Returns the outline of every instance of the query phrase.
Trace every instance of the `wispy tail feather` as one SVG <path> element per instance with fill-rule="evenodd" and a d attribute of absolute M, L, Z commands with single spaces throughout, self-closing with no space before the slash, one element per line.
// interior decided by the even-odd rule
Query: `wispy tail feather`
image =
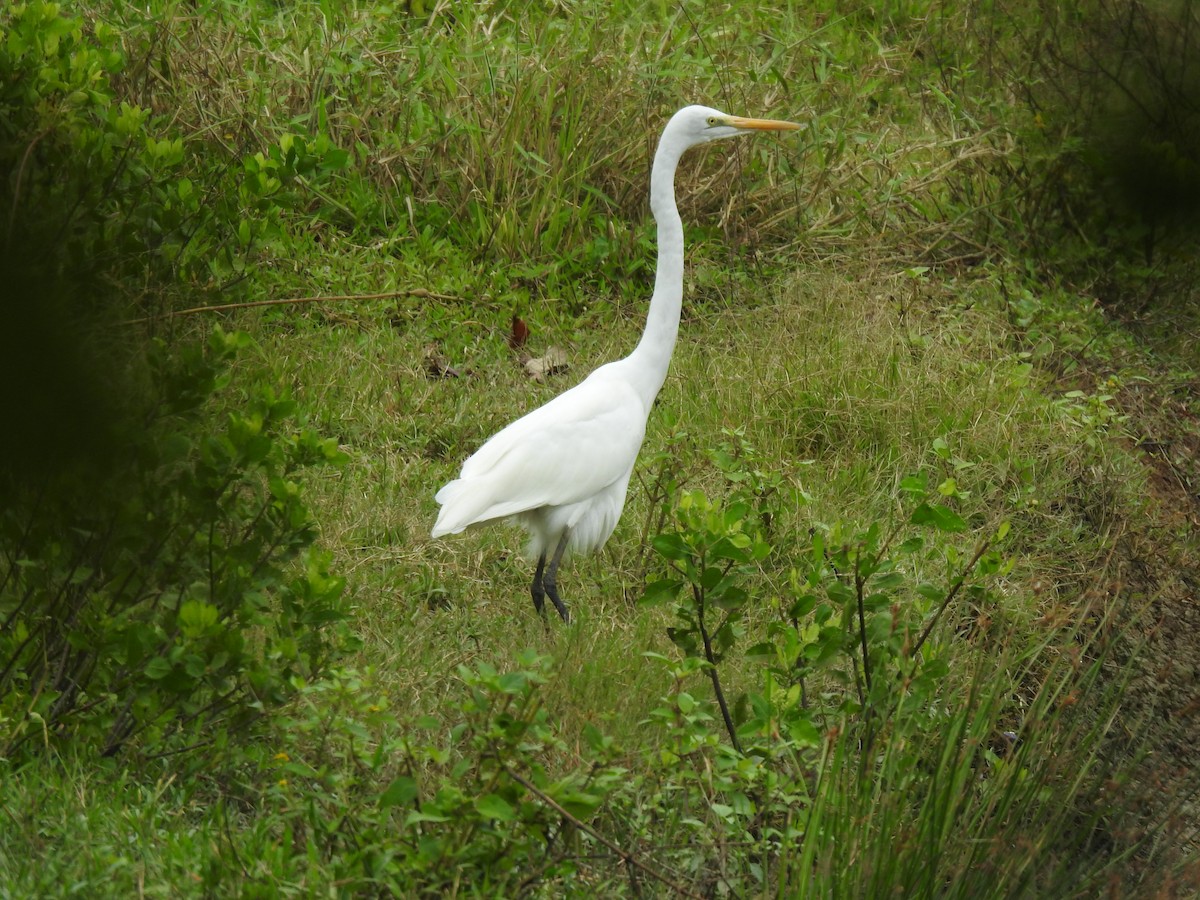
<path fill-rule="evenodd" d="M 466 479 L 460 478 L 444 485 L 435 496 L 435 500 L 442 506 L 432 532 L 432 537 L 460 533 L 469 526 L 507 517 L 544 505 L 544 500 L 535 497 L 497 502 L 493 493 L 483 479 Z"/>
<path fill-rule="evenodd" d="M 467 489 L 467 485 L 461 478 L 450 482 L 441 488 L 435 496 L 435 501 L 442 506 L 432 531 L 432 537 L 436 538 L 448 534 L 460 533 L 475 520 L 475 516 L 480 510 L 476 508 L 478 504 L 478 493 L 475 494 L 476 503 L 472 503 L 472 493 Z"/>

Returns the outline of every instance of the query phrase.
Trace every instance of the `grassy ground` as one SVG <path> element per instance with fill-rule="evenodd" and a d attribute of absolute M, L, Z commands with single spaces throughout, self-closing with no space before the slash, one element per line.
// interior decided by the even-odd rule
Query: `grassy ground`
<path fill-rule="evenodd" d="M 349 465 L 303 483 L 333 569 L 346 578 L 358 648 L 242 741 L 227 735 L 199 758 L 95 761 L 58 747 L 1 777 L 0 895 L 283 895 L 352 894 L 863 896 L 1188 896 L 1196 887 L 1188 746 L 1196 670 L 1185 650 L 1143 622 L 1183 622 L 1194 562 L 1195 349 L 1154 312 L 1129 321 L 1103 313 L 1094 286 L 1037 261 L 1031 112 L 1005 84 L 1036 5 L 986 14 L 967 4 L 892 3 L 849 10 L 838 4 L 625 5 L 377 4 L 151 6 L 148 12 L 84 3 L 80 14 L 125 33 L 121 93 L 187 135 L 199 160 L 267 151 L 287 132 L 323 137 L 350 157 L 288 183 L 299 199 L 229 264 L 190 271 L 188 287 L 166 291 L 168 305 L 310 297 L 315 302 L 222 312 L 221 324 L 254 337 L 218 405 L 232 409 L 255 383 L 291 391 L 310 423 L 349 454 Z M 644 204 L 648 161 L 665 115 L 690 100 L 804 122 L 800 140 L 747 142 L 690 156 L 677 184 L 690 245 L 683 325 L 619 527 L 601 555 L 567 564 L 559 584 L 578 621 L 546 627 L 533 613 L 519 533 L 500 527 L 433 542 L 434 493 L 489 434 L 636 344 L 653 273 L 652 230 Z M 775 703 L 755 754 L 733 754 L 704 671 L 687 665 L 668 633 L 681 622 L 672 603 L 639 604 L 646 586 L 669 571 L 648 545 L 669 530 L 681 489 L 755 498 L 771 555 L 740 574 L 749 599 L 720 677 L 748 720 Z M 807 675 L 771 668 L 760 645 L 821 648 L 821 630 L 787 613 L 808 592 L 835 599 L 854 578 L 823 560 L 807 589 L 815 536 L 867 558 L 871 525 L 896 539 L 878 552 L 904 583 L 879 590 L 877 652 L 899 687 L 873 708 L 853 641 Z M 529 323 L 528 354 L 565 348 L 568 371 L 534 382 L 507 341 L 513 314 Z M 909 477 L 917 474 L 962 527 L 920 528 Z M 216 314 L 170 316 L 155 312 L 149 329 L 176 342 L 206 332 Z M 1001 532 L 994 567 L 971 572 L 972 555 Z M 906 656 L 939 602 L 947 602 L 920 655 Z M 268 200 L 241 194 L 246 221 Z M 1179 799 L 1144 803 L 1164 782 Z M 855 635 L 852 590 L 842 633 Z"/>

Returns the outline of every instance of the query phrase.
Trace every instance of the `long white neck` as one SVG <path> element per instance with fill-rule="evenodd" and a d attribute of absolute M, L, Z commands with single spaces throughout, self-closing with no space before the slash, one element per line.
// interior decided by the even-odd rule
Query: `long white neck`
<path fill-rule="evenodd" d="M 665 380 L 676 339 L 682 307 L 684 252 L 683 229 L 675 201 L 674 178 L 678 162 L 685 148 L 664 134 L 658 146 L 652 167 L 650 185 L 650 206 L 657 225 L 657 265 L 655 285 L 642 338 L 633 352 L 627 357 L 632 369 L 631 379 L 649 407 Z"/>

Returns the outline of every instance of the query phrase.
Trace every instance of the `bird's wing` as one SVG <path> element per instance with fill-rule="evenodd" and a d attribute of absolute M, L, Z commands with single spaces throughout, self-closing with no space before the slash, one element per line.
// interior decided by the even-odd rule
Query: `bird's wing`
<path fill-rule="evenodd" d="M 442 505 L 433 536 L 462 531 L 466 526 L 546 506 L 562 506 L 589 498 L 628 474 L 643 441 L 648 411 L 638 394 L 623 380 L 607 377 L 601 368 L 588 379 L 501 430 L 464 463 L 460 477 L 443 487 L 434 498 Z"/>

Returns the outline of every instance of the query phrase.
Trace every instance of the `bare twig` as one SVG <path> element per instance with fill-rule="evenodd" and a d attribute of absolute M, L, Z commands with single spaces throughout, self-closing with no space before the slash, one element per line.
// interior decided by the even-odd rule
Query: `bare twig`
<path fill-rule="evenodd" d="M 15 232 L 15 218 L 18 210 L 23 178 L 28 161 L 36 145 L 53 130 L 48 128 L 35 136 L 30 142 L 24 152 L 16 174 L 13 197 L 8 220 L 6 247 L 11 243 L 12 237 Z"/>
<path fill-rule="evenodd" d="M 704 900 L 701 896 L 674 881 L 641 861 L 568 812 L 567 810 L 521 775 L 506 766 L 505 771 L 516 781 L 578 828 L 591 836 L 627 863 L 674 890 L 680 895 L 698 900 Z"/>
<path fill-rule="evenodd" d="M 464 299 L 457 296 L 432 292 L 422 288 L 413 288 L 370 294 L 340 295 L 322 295 L 292 298 L 286 298 L 202 306 L 167 312 L 159 316 L 147 316 L 126 320 L 124 324 L 128 325 L 144 323 L 159 318 L 173 318 L 202 313 L 221 312 L 233 310 L 273 306 L 365 300 L 393 299 L 403 297 L 412 297 L 445 301 L 460 302 Z"/>

